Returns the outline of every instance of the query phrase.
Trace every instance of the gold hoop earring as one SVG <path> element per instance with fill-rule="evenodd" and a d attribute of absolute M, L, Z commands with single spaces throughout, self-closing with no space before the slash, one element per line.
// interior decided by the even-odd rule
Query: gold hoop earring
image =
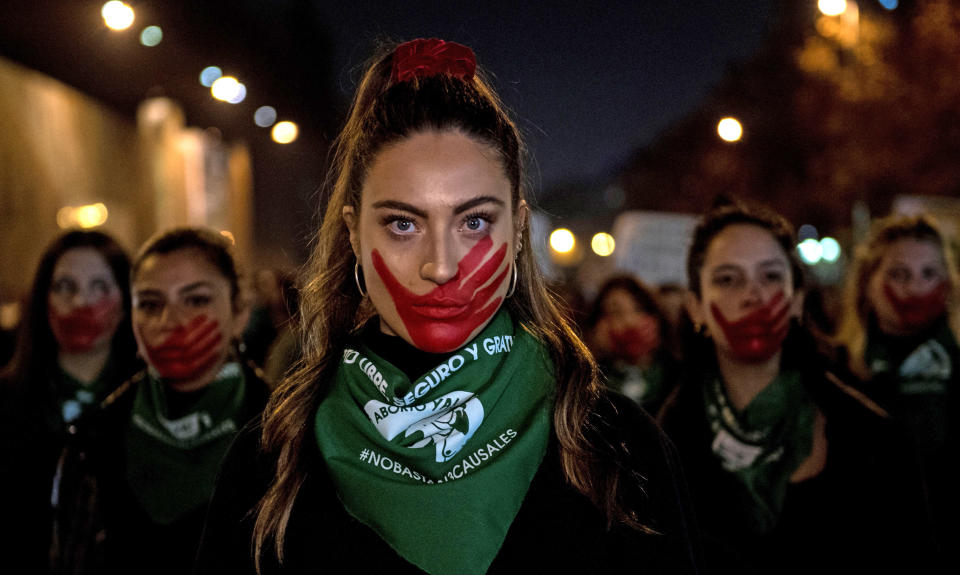
<path fill-rule="evenodd" d="M 504 297 L 504 299 L 510 298 L 514 293 L 516 289 L 517 278 L 518 274 L 516 264 L 512 268 L 511 281 L 511 285 L 508 291 Z"/>
<path fill-rule="evenodd" d="M 362 299 L 368 295 L 361 285 L 360 276 L 360 272 L 359 259 L 355 260 L 354 275 L 355 282 Z"/>

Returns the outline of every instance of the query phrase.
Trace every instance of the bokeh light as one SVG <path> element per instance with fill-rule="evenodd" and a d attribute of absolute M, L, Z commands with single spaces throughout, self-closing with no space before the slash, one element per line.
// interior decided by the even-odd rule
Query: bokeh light
<path fill-rule="evenodd" d="M 119 31 L 127 29 L 133 24 L 135 17 L 132 7 L 125 3 L 118 0 L 111 0 L 103 5 L 101 9 L 101 14 L 105 24 L 109 28 L 113 30 Z"/>
<path fill-rule="evenodd" d="M 797 237 L 799 241 L 803 241 L 807 239 L 816 239 L 819 237 L 819 233 L 816 227 L 810 224 L 805 224 L 800 226 L 797 232 Z"/>
<path fill-rule="evenodd" d="M 215 99 L 234 104 L 243 100 L 246 94 L 245 86 L 238 81 L 235 77 L 229 76 L 222 76 L 213 82 L 211 89 L 211 93 Z"/>
<path fill-rule="evenodd" d="M 819 241 L 812 239 L 808 239 L 799 243 L 797 247 L 801 260 L 805 263 L 811 265 L 817 264 L 823 258 L 823 249 Z"/>
<path fill-rule="evenodd" d="M 841 14 L 846 10 L 847 6 L 846 0 L 818 0 L 818 7 L 821 12 L 822 13 L 827 16 L 837 16 Z"/>
<path fill-rule="evenodd" d="M 730 142 L 735 142 L 741 139 L 743 132 L 742 124 L 734 118 L 730 117 L 725 118 L 721 119 L 717 126 L 718 135 L 725 141 Z"/>
<path fill-rule="evenodd" d="M 272 126 L 277 121 L 277 112 L 272 106 L 261 106 L 254 112 L 254 121 L 257 126 L 264 128 Z"/>
<path fill-rule="evenodd" d="M 558 228 L 551 233 L 549 239 L 549 243 L 551 247 L 555 252 L 563 254 L 571 252 L 574 249 L 576 242 L 574 234 L 569 230 L 565 228 Z"/>
<path fill-rule="evenodd" d="M 232 245 L 236 245 L 236 242 L 234 234 L 227 230 L 221 230 L 220 233 L 221 235 L 229 240 Z"/>
<path fill-rule="evenodd" d="M 610 256 L 615 251 L 615 241 L 613 236 L 605 232 L 599 232 L 592 237 L 591 244 L 591 248 L 593 252 L 602 257 Z"/>
<path fill-rule="evenodd" d="M 891 11 L 898 7 L 898 0 L 879 0 L 879 2 L 886 10 Z"/>
<path fill-rule="evenodd" d="M 841 248 L 839 242 L 835 239 L 831 237 L 824 237 L 819 241 L 822 251 L 822 257 L 825 262 L 835 262 L 839 259 L 841 252 Z"/>
<path fill-rule="evenodd" d="M 208 66 L 201 71 L 200 76 L 200 83 L 209 89 L 217 79 L 221 78 L 223 74 L 221 69 L 216 66 Z"/>
<path fill-rule="evenodd" d="M 273 140 L 278 143 L 283 144 L 287 144 L 295 141 L 298 136 L 298 126 L 294 122 L 288 121 L 281 121 L 274 125 L 271 134 Z"/>
<path fill-rule="evenodd" d="M 65 229 L 76 227 L 87 229 L 97 227 L 104 224 L 107 220 L 108 216 L 108 210 L 104 203 L 97 203 L 78 207 L 66 206 L 60 209 L 57 214 L 57 223 L 60 228 Z"/>
<path fill-rule="evenodd" d="M 162 29 L 158 26 L 148 26 L 141 31 L 140 38 L 140 43 L 147 47 L 154 47 L 162 43 L 163 35 Z"/>

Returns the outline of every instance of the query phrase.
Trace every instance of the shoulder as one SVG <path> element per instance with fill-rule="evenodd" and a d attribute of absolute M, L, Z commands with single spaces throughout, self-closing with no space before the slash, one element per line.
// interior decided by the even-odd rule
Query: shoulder
<path fill-rule="evenodd" d="M 840 416 L 880 421 L 887 421 L 891 419 L 888 413 L 861 391 L 852 385 L 845 375 L 832 370 L 823 370 L 804 374 L 804 380 L 805 386 L 819 408 L 829 417 L 833 412 Z"/>
<path fill-rule="evenodd" d="M 618 467 L 629 470 L 642 478 L 645 490 L 658 483 L 668 486 L 675 481 L 679 473 L 679 465 L 674 445 L 651 416 L 632 400 L 615 391 L 604 390 L 597 401 L 592 414 L 588 433 L 595 447 L 610 454 Z"/>
<path fill-rule="evenodd" d="M 610 389 L 602 389 L 591 415 L 593 428 L 600 437 L 612 439 L 611 435 L 619 435 L 621 440 L 627 440 L 633 442 L 658 441 L 662 433 L 654 420 L 645 410 L 632 400 L 618 392 Z"/>

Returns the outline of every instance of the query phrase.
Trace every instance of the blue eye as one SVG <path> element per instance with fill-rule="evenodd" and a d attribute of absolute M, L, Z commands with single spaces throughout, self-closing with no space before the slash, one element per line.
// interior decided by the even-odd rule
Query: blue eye
<path fill-rule="evenodd" d="M 478 232 L 487 231 L 495 219 L 489 214 L 485 212 L 476 212 L 468 215 L 464 218 L 462 226 L 468 231 L 473 232 Z"/>
<path fill-rule="evenodd" d="M 478 230 L 482 228 L 485 222 L 482 219 L 475 217 L 468 219 L 466 223 L 466 228 L 473 230 Z"/>
<path fill-rule="evenodd" d="M 380 225 L 384 225 L 390 233 L 397 235 L 408 235 L 417 231 L 417 227 L 415 221 L 405 215 L 397 214 L 393 214 L 383 218 Z"/>

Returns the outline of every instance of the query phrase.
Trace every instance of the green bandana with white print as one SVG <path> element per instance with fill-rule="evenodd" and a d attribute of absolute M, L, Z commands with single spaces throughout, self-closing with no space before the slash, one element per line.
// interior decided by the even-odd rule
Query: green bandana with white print
<path fill-rule="evenodd" d="M 357 338 L 347 345 L 329 395 L 318 408 L 315 431 L 319 447 L 346 511 L 378 533 L 402 557 L 430 574 L 484 574 L 497 554 L 544 455 L 550 431 L 554 374 L 545 349 L 531 334 L 515 325 L 506 309 L 502 309 L 481 333 L 430 371 L 411 381 L 402 371 L 375 354 Z"/>
<path fill-rule="evenodd" d="M 245 391 L 244 376 L 239 363 L 229 362 L 222 367 L 215 380 L 198 392 L 185 413 L 171 414 L 169 410 L 169 392 L 162 381 L 151 375 L 143 380 L 136 391 L 131 418 L 125 440 L 127 482 L 146 513 L 156 523 L 168 525 L 183 515 L 204 505 L 210 498 L 219 464 L 233 439 L 243 425 Z"/>
<path fill-rule="evenodd" d="M 725 470 L 735 475 L 742 488 L 741 496 L 751 512 L 752 528 L 758 535 L 770 531 L 776 524 L 782 509 L 790 477 L 812 451 L 816 407 L 801 383 L 799 373 L 785 371 L 753 398 L 743 411 L 737 412 L 728 399 L 721 378 L 713 376 L 703 386 L 707 419 L 713 434 L 711 449 Z"/>

